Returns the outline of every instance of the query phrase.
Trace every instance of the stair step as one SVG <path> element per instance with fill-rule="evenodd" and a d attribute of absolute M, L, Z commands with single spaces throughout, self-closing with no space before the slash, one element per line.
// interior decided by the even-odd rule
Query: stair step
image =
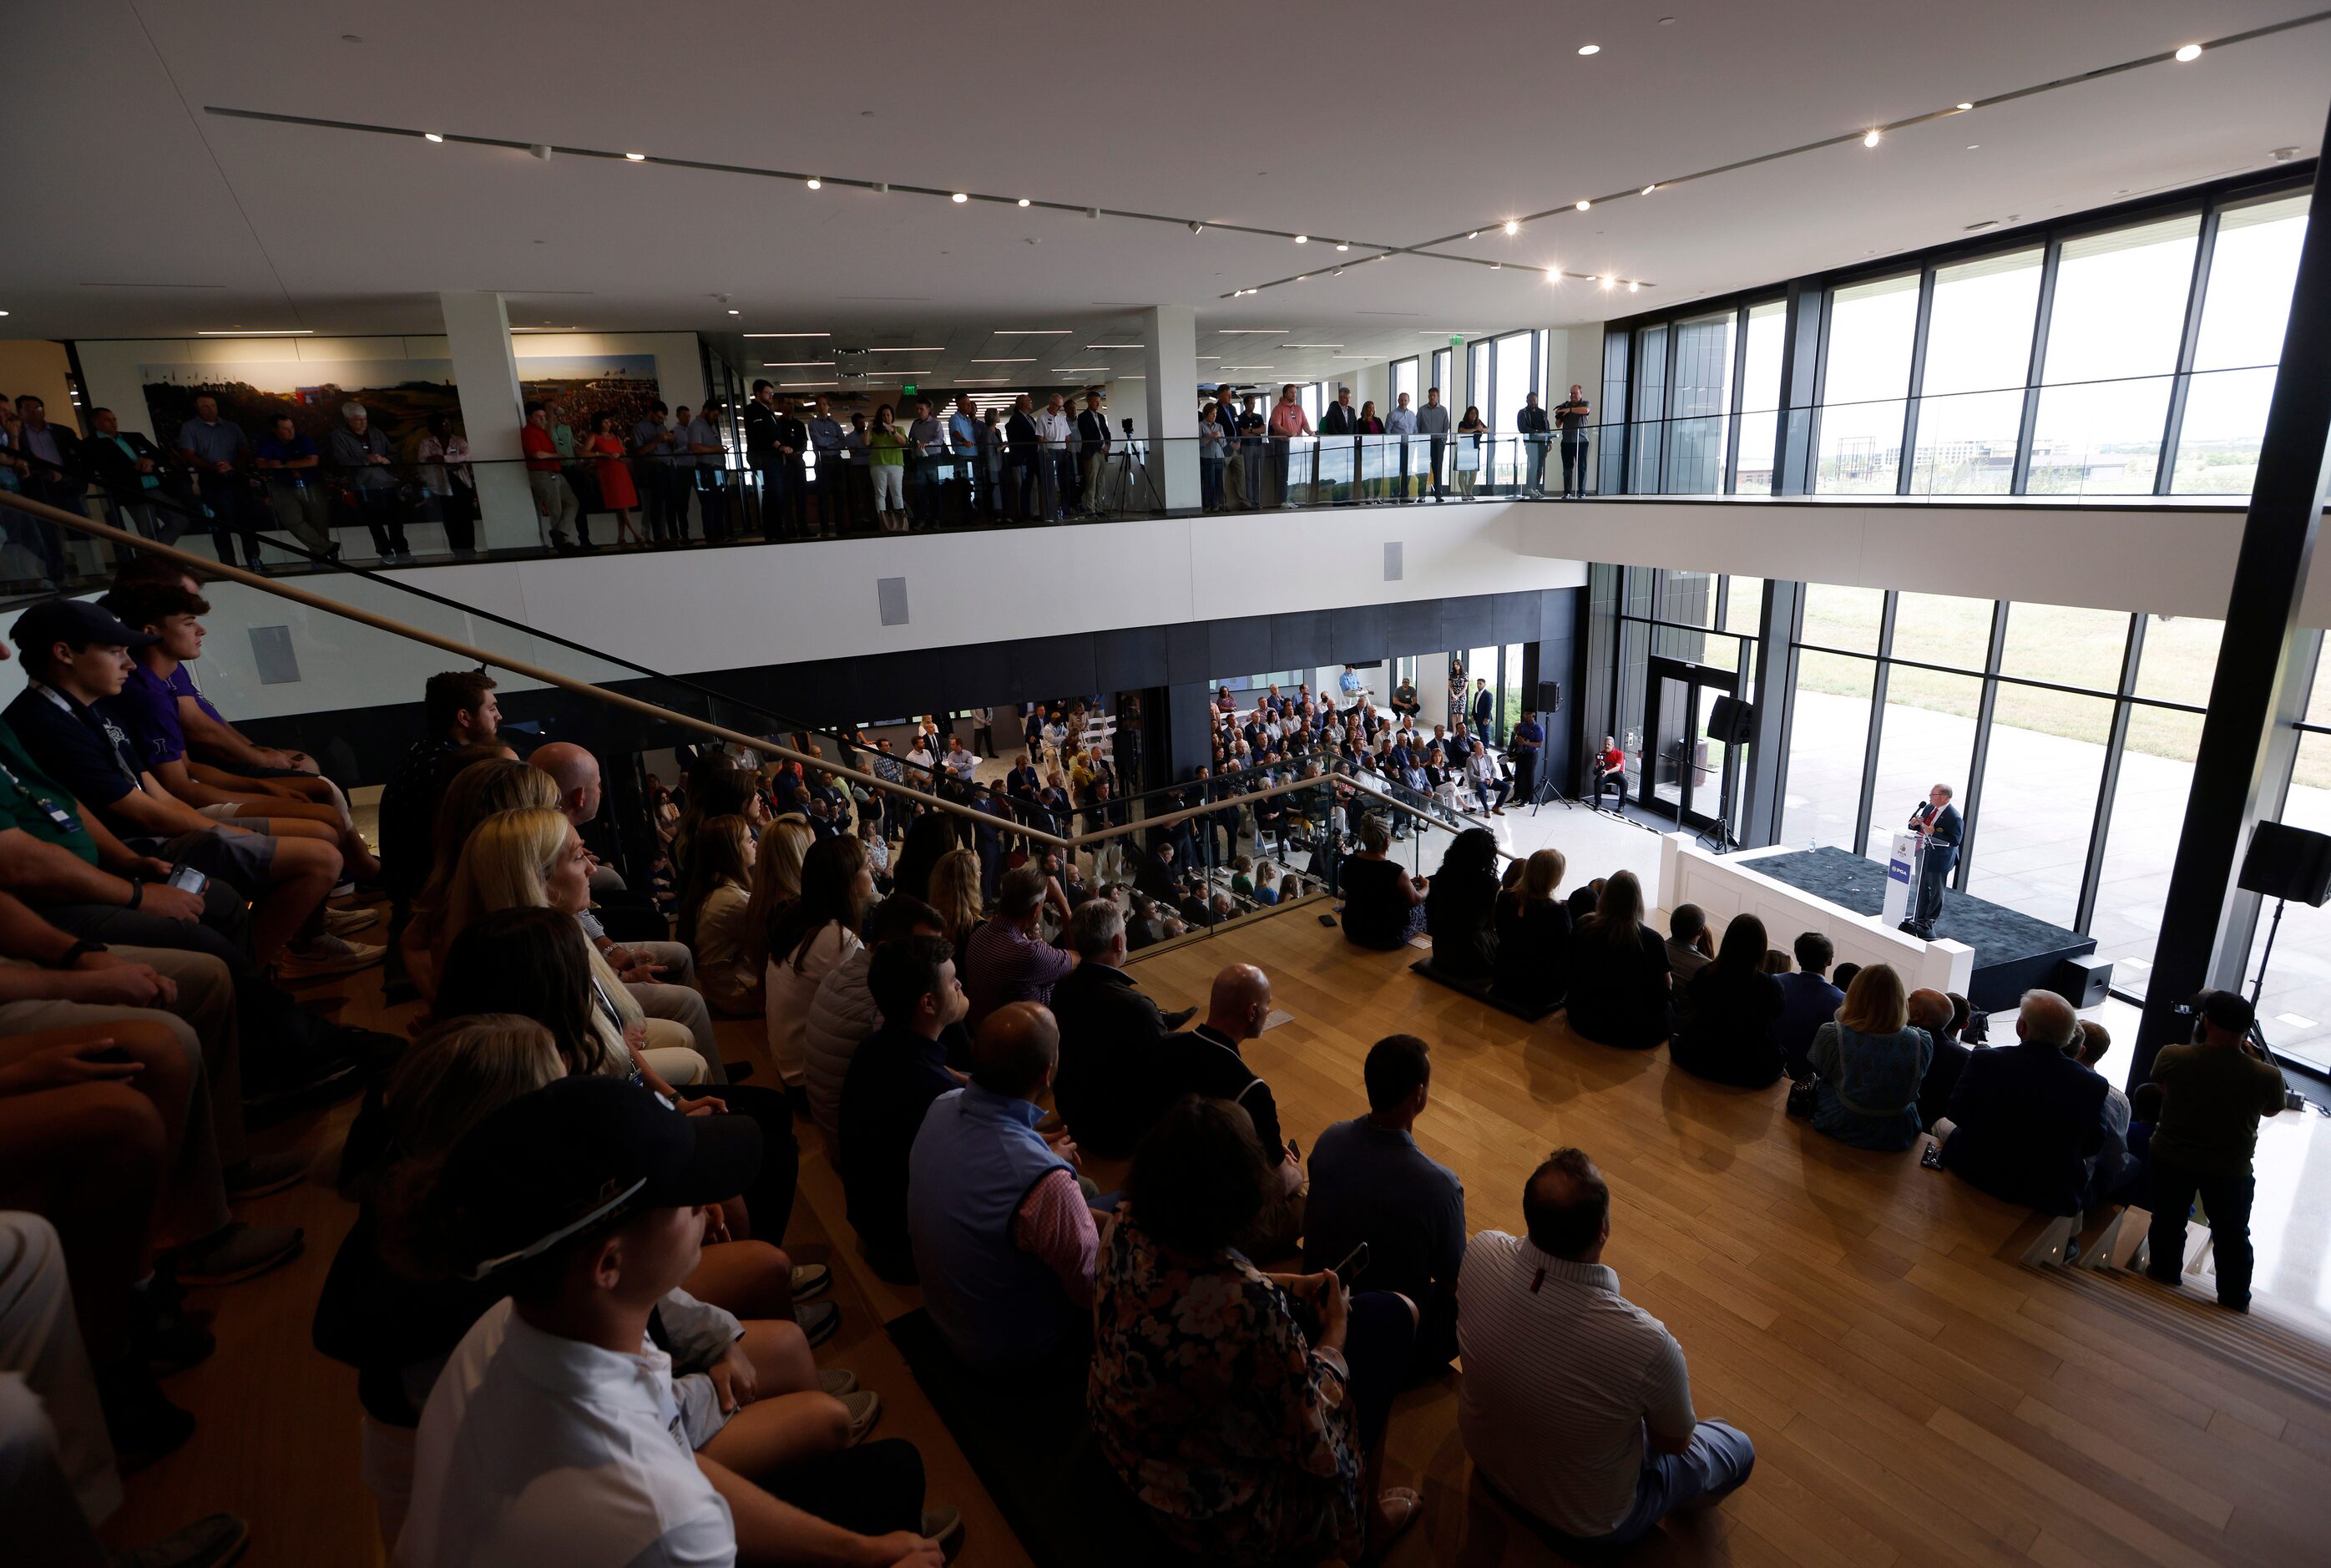
<path fill-rule="evenodd" d="M 2052 1268 L 2037 1269 L 2050 1278 L 2184 1344 L 2326 1406 L 2331 1406 L 2331 1347 L 2292 1327 L 2261 1314 L 2234 1315 L 2187 1289 L 2172 1290 L 2136 1273 L 2114 1268 Z"/>

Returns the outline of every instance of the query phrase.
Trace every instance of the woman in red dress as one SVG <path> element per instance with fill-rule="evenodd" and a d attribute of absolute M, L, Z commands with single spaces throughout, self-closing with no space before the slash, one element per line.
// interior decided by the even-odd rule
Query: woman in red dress
<path fill-rule="evenodd" d="M 639 503 L 624 452 L 623 439 L 615 432 L 616 415 L 604 412 L 595 417 L 586 450 L 596 461 L 598 487 L 602 504 L 616 515 L 620 542 L 644 548 L 645 542 L 633 525 L 632 514 Z"/>

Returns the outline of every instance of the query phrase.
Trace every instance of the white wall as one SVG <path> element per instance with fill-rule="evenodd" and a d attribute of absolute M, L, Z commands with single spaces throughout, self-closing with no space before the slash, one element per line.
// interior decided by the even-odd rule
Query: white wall
<path fill-rule="evenodd" d="M 156 339 L 84 339 L 75 343 L 90 406 L 112 408 L 125 430 L 136 430 L 161 442 L 163 436 L 151 429 L 139 367 L 153 365 L 267 362 L 285 364 L 365 359 L 449 359 L 450 350 L 443 336 L 388 336 L 385 337 Z M 661 397 L 668 404 L 700 407 L 705 388 L 697 337 L 690 333 L 513 334 L 512 345 L 523 375 L 528 358 L 651 354 L 655 356 Z"/>

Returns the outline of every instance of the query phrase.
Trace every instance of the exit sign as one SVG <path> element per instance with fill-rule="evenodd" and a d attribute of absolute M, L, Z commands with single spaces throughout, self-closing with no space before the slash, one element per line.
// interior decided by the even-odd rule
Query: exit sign
<path fill-rule="evenodd" d="M 916 394 L 918 389 L 917 384 L 910 382 L 903 384 L 902 390 L 903 394 L 910 396 Z"/>

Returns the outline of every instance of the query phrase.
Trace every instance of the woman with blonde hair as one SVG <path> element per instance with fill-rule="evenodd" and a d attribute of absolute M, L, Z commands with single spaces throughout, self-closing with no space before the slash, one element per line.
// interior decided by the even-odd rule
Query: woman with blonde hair
<path fill-rule="evenodd" d="M 575 916 L 588 906 L 590 860 L 574 828 L 560 812 L 548 808 L 525 808 L 499 813 L 480 822 L 465 841 L 440 920 L 433 955 L 442 972 L 445 952 L 466 927 L 489 913 L 513 908 L 547 908 Z M 709 1066 L 695 1050 L 687 1026 L 670 1020 L 648 1018 L 623 983 L 594 948 L 588 955 L 594 988 L 599 994 L 593 1024 L 609 1050 L 621 1059 L 633 1041 L 641 1042 L 640 1057 L 660 1093 L 673 1084 L 699 1084 L 709 1075 Z"/>
<path fill-rule="evenodd" d="M 453 776 L 445 788 L 433 822 L 431 871 L 413 901 L 411 917 L 399 939 L 407 974 L 424 998 L 433 999 L 442 944 L 439 940 L 439 926 L 464 843 L 479 822 L 501 812 L 530 807 L 555 809 L 561 803 L 558 787 L 548 773 L 506 756 L 496 755 L 471 762 Z"/>
<path fill-rule="evenodd" d="M 973 851 L 958 848 L 941 855 L 929 874 L 928 901 L 937 909 L 947 926 L 947 937 L 955 951 L 958 970 L 962 965 L 968 941 L 984 917 L 980 861 Z"/>
<path fill-rule="evenodd" d="M 755 874 L 755 851 L 749 824 L 742 815 L 731 814 L 709 820 L 700 826 L 679 914 L 679 938 L 694 953 L 697 976 L 708 1003 L 723 1015 L 747 1017 L 759 1014 L 764 1007 L 760 941 L 751 934 L 749 909 Z"/>
<path fill-rule="evenodd" d="M 1835 1019 L 1816 1031 L 1808 1056 L 1816 1074 L 1818 1101 L 1813 1128 L 1852 1146 L 1888 1152 L 1906 1150 L 1916 1145 L 1922 1130 L 1917 1105 L 1919 1088 L 1933 1056 L 1933 1041 L 1925 1030 L 1909 1025 L 1906 992 L 1898 972 L 1888 964 L 1863 966 L 1854 976 Z"/>
<path fill-rule="evenodd" d="M 748 946 L 740 958 L 758 972 L 766 962 L 768 932 L 785 908 L 800 897 L 804 859 L 815 836 L 804 817 L 792 813 L 769 822 L 760 830 L 752 886 L 745 922 Z"/>
<path fill-rule="evenodd" d="M 1566 905 L 1556 897 L 1566 870 L 1566 860 L 1557 849 L 1538 849 L 1521 864 L 1519 879 L 1498 897 L 1494 920 L 1497 940 L 1494 990 L 1534 1011 L 1549 1010 L 1562 1002 L 1573 923 Z"/>

